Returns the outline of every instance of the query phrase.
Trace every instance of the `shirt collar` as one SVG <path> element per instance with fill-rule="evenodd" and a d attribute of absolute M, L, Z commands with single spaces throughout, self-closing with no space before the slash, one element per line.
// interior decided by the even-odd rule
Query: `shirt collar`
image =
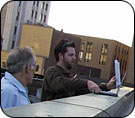
<path fill-rule="evenodd" d="M 28 91 L 25 89 L 28 89 L 24 87 L 15 77 L 8 72 L 5 72 L 5 77 L 3 77 L 7 80 L 20 91 L 26 93 Z"/>

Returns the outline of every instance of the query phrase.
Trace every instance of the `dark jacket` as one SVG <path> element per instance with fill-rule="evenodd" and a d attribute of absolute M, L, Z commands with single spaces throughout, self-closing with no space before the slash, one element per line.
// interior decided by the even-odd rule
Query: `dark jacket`
<path fill-rule="evenodd" d="M 78 95 L 89 93 L 89 91 L 87 85 L 87 81 L 89 80 L 81 79 L 74 78 L 69 74 L 71 73 L 67 73 L 64 69 L 59 66 L 55 65 L 57 66 L 52 66 L 48 68 L 45 74 L 44 79 L 42 90 L 41 97 L 41 101 L 46 101 L 55 99 L 68 97 Z M 107 84 L 100 84 L 99 87 L 103 90 L 107 90 L 106 85 Z"/>

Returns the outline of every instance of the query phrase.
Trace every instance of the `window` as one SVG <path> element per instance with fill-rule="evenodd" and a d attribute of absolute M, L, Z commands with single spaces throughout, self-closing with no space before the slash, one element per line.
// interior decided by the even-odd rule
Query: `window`
<path fill-rule="evenodd" d="M 87 62 L 91 60 L 92 53 L 87 52 L 86 54 L 85 61 Z"/>
<path fill-rule="evenodd" d="M 41 9 L 44 9 L 45 3 L 46 2 L 42 2 Z"/>
<path fill-rule="evenodd" d="M 37 8 L 39 5 L 39 1 L 37 1 Z"/>
<path fill-rule="evenodd" d="M 19 1 L 19 6 L 21 6 L 21 1 Z"/>
<path fill-rule="evenodd" d="M 92 54 L 92 45 L 93 43 L 88 41 L 87 44 L 86 49 L 85 60 L 83 61 L 88 62 L 91 60 Z"/>
<path fill-rule="evenodd" d="M 39 21 L 42 21 L 43 15 L 44 14 L 40 14 Z"/>
<path fill-rule="evenodd" d="M 105 65 L 106 63 L 107 56 L 108 44 L 103 44 L 101 50 L 101 56 L 100 54 L 99 64 Z"/>
<path fill-rule="evenodd" d="M 44 23 L 46 20 L 46 15 L 44 15 Z"/>
<path fill-rule="evenodd" d="M 14 30 L 14 35 L 16 35 L 17 27 L 15 25 Z"/>
<path fill-rule="evenodd" d="M 31 16 L 32 18 L 34 14 L 34 10 L 32 10 Z"/>
<path fill-rule="evenodd" d="M 33 1 L 33 5 L 35 5 L 35 1 Z"/>
<path fill-rule="evenodd" d="M 103 44 L 102 46 L 101 53 L 103 54 L 107 54 L 107 52 L 108 44 Z"/>
<path fill-rule="evenodd" d="M 37 17 L 37 10 L 35 13 L 35 20 Z"/>
<path fill-rule="evenodd" d="M 120 53 L 120 47 L 118 47 L 118 53 Z"/>
<path fill-rule="evenodd" d="M 83 52 L 79 52 L 79 59 L 78 57 L 79 61 L 82 61 L 83 56 Z"/>
<path fill-rule="evenodd" d="M 81 44 L 81 50 L 84 51 L 85 43 L 83 41 Z"/>
<path fill-rule="evenodd" d="M 99 64 L 105 65 L 106 60 L 107 56 L 102 54 L 101 53 L 100 58 Z"/>
<path fill-rule="evenodd" d="M 80 46 L 79 59 L 78 57 L 79 61 L 82 61 L 84 53 L 84 49 L 85 43 L 83 41 Z"/>
<path fill-rule="evenodd" d="M 117 47 L 116 45 L 115 51 L 117 52 Z"/>
<path fill-rule="evenodd" d="M 124 51 L 124 47 L 122 50 L 122 55 Z"/>
<path fill-rule="evenodd" d="M 127 62 L 126 60 L 125 64 L 125 68 L 124 68 L 126 71 Z"/>
<path fill-rule="evenodd" d="M 48 4 L 46 4 L 46 12 L 48 9 Z"/>
<path fill-rule="evenodd" d="M 127 51 L 127 56 L 128 54 L 128 49 Z"/>
<path fill-rule="evenodd" d="M 19 18 L 19 12 L 17 12 L 17 15 L 16 20 L 20 19 Z"/>
<path fill-rule="evenodd" d="M 125 48 L 124 54 L 126 55 L 126 50 Z"/>
<path fill-rule="evenodd" d="M 125 62 L 125 61 L 123 59 L 122 68 L 123 70 Z"/>
<path fill-rule="evenodd" d="M 12 41 L 12 45 L 11 49 L 13 49 L 15 44 L 15 41 Z"/>

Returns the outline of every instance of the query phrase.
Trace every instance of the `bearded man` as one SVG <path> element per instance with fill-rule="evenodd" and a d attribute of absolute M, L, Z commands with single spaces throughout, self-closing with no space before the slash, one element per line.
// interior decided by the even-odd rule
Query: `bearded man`
<path fill-rule="evenodd" d="M 57 64 L 48 68 L 45 74 L 44 79 L 41 96 L 41 101 L 46 101 L 51 100 L 68 97 L 79 95 L 86 94 L 91 92 L 96 93 L 100 92 L 101 90 L 106 91 L 108 91 L 114 88 L 115 88 L 116 78 L 115 76 L 111 78 L 111 80 L 107 83 L 102 83 L 99 85 L 98 85 L 92 81 L 85 79 L 81 79 L 73 78 L 70 73 L 70 71 L 74 66 L 74 64 L 76 60 L 75 44 L 72 42 L 68 40 L 61 40 L 56 46 L 54 52 Z"/>

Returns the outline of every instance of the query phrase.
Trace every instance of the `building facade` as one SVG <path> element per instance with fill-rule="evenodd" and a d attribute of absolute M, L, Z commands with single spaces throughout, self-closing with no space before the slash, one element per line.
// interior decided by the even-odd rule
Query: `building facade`
<path fill-rule="evenodd" d="M 131 49 L 131 53 L 129 59 L 129 63 L 128 68 L 127 75 L 124 82 L 126 83 L 133 84 L 134 84 L 134 38 L 133 40 Z"/>
<path fill-rule="evenodd" d="M 61 31 L 58 31 L 53 28 L 48 26 L 44 26 L 28 24 L 23 24 L 20 47 L 28 46 L 32 47 L 36 55 L 37 59 L 37 63 L 40 67 L 39 72 L 35 73 L 43 75 L 45 71 L 46 71 L 48 67 L 56 64 L 56 61 L 54 55 L 54 48 L 58 42 L 59 41 L 63 39 L 67 39 L 75 42 L 76 46 L 76 54 L 77 60 L 75 64 L 75 68 L 72 70 L 72 74 L 86 75 L 86 76 L 94 78 L 108 80 L 113 76 L 115 75 L 114 62 L 115 58 L 116 59 L 120 62 L 120 68 L 121 78 L 122 78 L 125 72 L 128 71 L 128 74 L 125 80 L 126 83 L 130 83 L 133 84 L 134 71 L 133 66 L 133 53 L 133 45 L 132 48 L 114 40 L 104 39 L 93 37 L 84 36 L 71 34 L 68 34 Z M 4 61 L 0 64 L 4 66 Z M 131 79 L 130 75 L 132 75 Z M 130 56 L 130 61 L 129 59 Z"/>
<path fill-rule="evenodd" d="M 44 68 L 44 73 L 48 67 L 56 64 L 56 63 L 53 50 L 58 41 L 63 40 L 61 39 L 66 39 L 74 41 L 76 44 L 77 59 L 75 68 L 71 71 L 75 74 L 75 73 L 88 76 L 90 77 L 103 79 L 107 80 L 111 78 L 111 77 L 115 75 L 114 66 L 114 60 L 117 59 L 120 63 L 120 68 L 121 78 L 127 70 L 127 66 L 129 62 L 130 51 L 130 47 L 123 44 L 117 41 L 113 40 L 104 39 L 92 37 L 77 35 L 68 34 L 61 31 L 58 31 L 51 27 L 35 25 L 24 24 L 23 27 L 22 35 L 21 40 L 21 47 L 24 46 L 28 46 L 32 47 L 36 55 L 45 56 L 46 58 L 44 63 L 45 67 Z"/>
<path fill-rule="evenodd" d="M 79 56 L 77 73 L 82 75 L 86 75 L 90 77 L 97 78 L 99 78 L 107 80 L 111 78 L 111 77 L 115 75 L 114 66 L 114 60 L 117 59 L 120 63 L 120 68 L 121 78 L 127 70 L 127 66 L 129 62 L 130 48 L 130 47 L 123 44 L 117 41 L 113 40 L 104 39 L 93 37 L 84 36 L 76 35 L 77 37 L 81 38 L 81 42 Z"/>
<path fill-rule="evenodd" d="M 3 42 L 2 49 L 5 50 L 9 50 L 15 48 L 13 47 L 18 47 L 20 44 L 22 28 L 22 25 L 25 23 L 38 24 L 42 25 L 46 25 L 48 24 L 48 20 L 50 8 L 51 2 L 49 1 L 11 1 L 4 5 L 2 9 L 1 20 L 1 29 L 2 33 L 1 33 L 3 40 L 2 44 Z"/>

